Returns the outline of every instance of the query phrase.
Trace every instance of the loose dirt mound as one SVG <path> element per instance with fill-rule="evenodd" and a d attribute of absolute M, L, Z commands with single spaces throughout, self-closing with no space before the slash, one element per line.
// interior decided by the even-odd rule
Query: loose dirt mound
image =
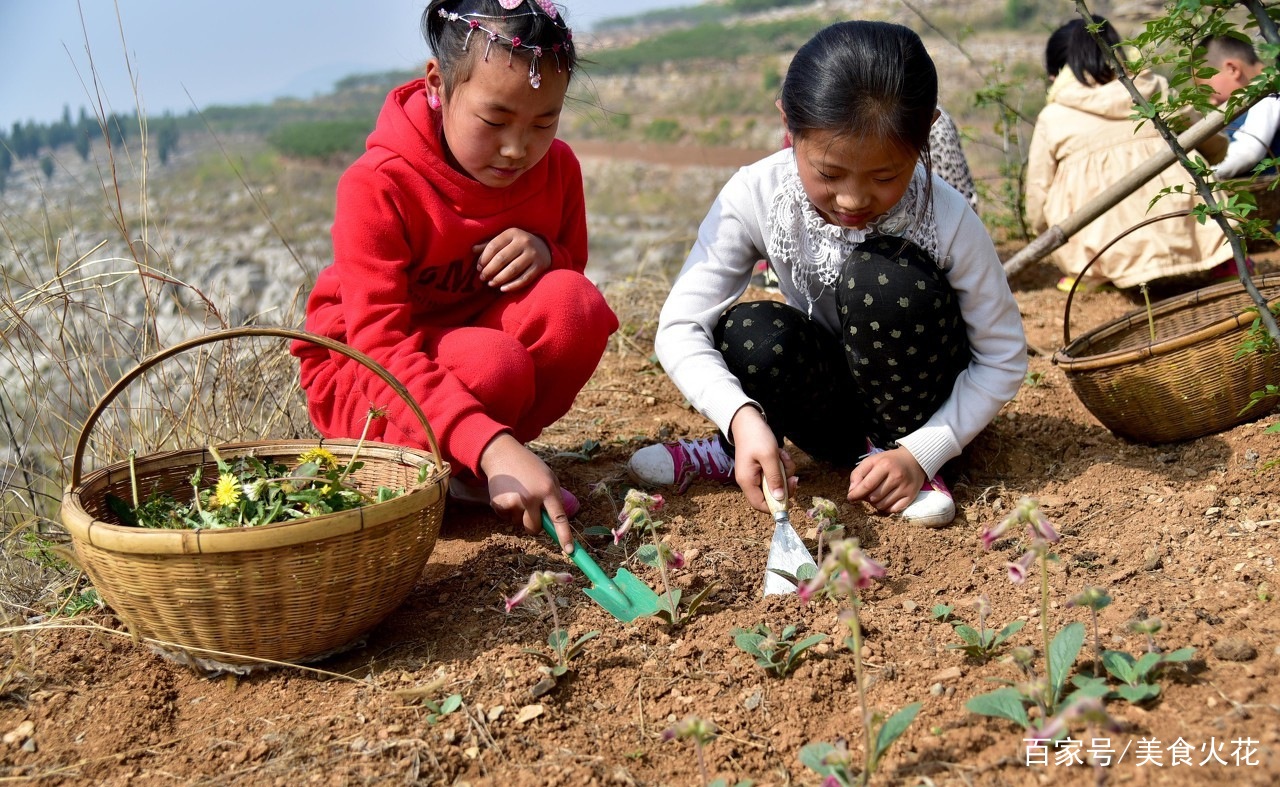
<path fill-rule="evenodd" d="M 856 751 L 861 739 L 853 667 L 832 603 L 758 596 L 772 521 L 747 507 L 737 489 L 697 483 L 663 509 L 669 540 L 689 558 L 675 582 L 687 592 L 718 582 L 705 612 L 677 631 L 651 620 L 619 625 L 574 589 L 559 612 L 574 636 L 599 629 L 570 675 L 545 697 L 531 697 L 538 661 L 521 649 L 545 646 L 550 616 L 502 606 L 534 569 L 567 569 L 546 542 L 506 531 L 485 511 L 454 506 L 424 577 L 408 601 L 359 648 L 318 666 L 353 680 L 282 669 L 236 679 L 201 677 L 105 630 L 50 629 L 9 639 L 12 672 L 0 716 L 5 777 L 74 785 L 245 784 L 695 785 L 701 782 L 691 746 L 662 740 L 661 732 L 692 713 L 715 722 L 720 734 L 705 750 L 711 776 L 770 785 L 819 783 L 796 756 L 807 742 L 846 740 Z M 810 525 L 802 512 L 813 494 L 839 501 L 844 520 L 889 573 L 865 598 L 871 704 L 888 712 L 919 700 L 924 709 L 883 764 L 878 784 L 995 785 L 1054 784 L 1271 785 L 1280 773 L 1279 619 L 1273 596 L 1280 508 L 1272 460 L 1280 459 L 1280 435 L 1263 433 L 1276 416 L 1183 444 L 1147 446 L 1116 439 L 1085 410 L 1047 357 L 1030 360 L 1035 378 L 946 472 L 962 513 L 951 528 L 929 531 L 875 516 L 843 501 L 848 472 L 800 458 L 801 491 L 792 515 L 802 532 Z M 1064 535 L 1049 580 L 1054 631 L 1087 615 L 1066 600 L 1087 584 L 1107 588 L 1115 601 L 1100 613 L 1103 647 L 1139 654 L 1147 644 L 1126 625 L 1147 615 L 1161 618 L 1160 646 L 1196 648 L 1194 660 L 1163 677 L 1161 697 L 1141 707 L 1118 700 L 1107 706 L 1123 727 L 1108 742 L 1122 760 L 1096 772 L 1084 766 L 1025 764 L 1019 728 L 967 712 L 964 702 L 1017 674 L 999 659 L 980 664 L 947 647 L 959 638 L 928 611 L 948 603 L 965 622 L 975 623 L 971 599 L 987 593 L 997 624 L 1027 620 L 1011 644 L 1037 645 L 1038 587 L 1008 583 L 1003 564 L 1020 554 L 1015 540 L 984 553 L 978 534 L 1025 495 L 1037 497 Z M 555 455 L 551 464 L 584 501 L 578 527 L 612 523 L 630 451 L 661 436 L 702 436 L 710 429 L 646 356 L 653 311 L 625 311 L 627 335 L 608 356 L 568 417 L 543 437 L 547 455 L 578 450 L 587 439 L 604 446 L 589 462 Z M 731 630 L 763 622 L 830 634 L 787 679 L 769 677 L 732 643 Z M 1060 343 L 1063 298 L 1046 269 L 1021 276 L 1015 285 L 1032 345 L 1050 351 Z M 1083 296 L 1073 324 L 1091 326 L 1134 307 L 1123 295 Z M 611 573 L 628 555 L 597 538 L 592 547 Z M 463 705 L 437 720 L 422 704 L 458 693 Z M 1092 649 L 1087 644 L 1076 669 L 1088 672 Z M 1191 764 L 1172 764 L 1180 744 Z M 652 585 L 656 573 L 631 564 Z"/>

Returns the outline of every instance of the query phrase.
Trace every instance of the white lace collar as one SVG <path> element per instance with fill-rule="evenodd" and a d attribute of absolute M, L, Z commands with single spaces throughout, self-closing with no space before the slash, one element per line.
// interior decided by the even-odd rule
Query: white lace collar
<path fill-rule="evenodd" d="M 770 230 L 768 254 L 778 268 L 790 268 L 792 284 L 806 299 L 810 317 L 815 303 L 826 289 L 835 287 L 842 265 L 856 247 L 872 235 L 891 235 L 907 238 L 928 252 L 933 259 L 938 259 L 937 232 L 931 200 L 926 205 L 927 175 L 922 166 L 917 166 L 905 195 L 888 213 L 862 230 L 837 226 L 827 222 L 809 200 L 793 161 L 774 197 L 768 218 Z"/>

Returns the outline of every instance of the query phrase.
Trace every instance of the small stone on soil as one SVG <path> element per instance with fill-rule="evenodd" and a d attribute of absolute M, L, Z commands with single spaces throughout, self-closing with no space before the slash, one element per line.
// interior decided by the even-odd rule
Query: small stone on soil
<path fill-rule="evenodd" d="M 1249 661 L 1255 658 L 1257 654 L 1256 650 L 1248 641 L 1238 638 L 1226 638 L 1218 641 L 1213 647 L 1213 654 L 1221 660 L 1238 662 Z"/>

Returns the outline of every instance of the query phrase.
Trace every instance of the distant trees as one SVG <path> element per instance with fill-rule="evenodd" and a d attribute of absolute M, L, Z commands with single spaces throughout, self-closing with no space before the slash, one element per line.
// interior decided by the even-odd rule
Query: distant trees
<path fill-rule="evenodd" d="M 0 130 L 0 192 L 2 192 L 15 160 L 33 161 L 39 158 L 39 166 L 46 178 L 51 177 L 54 166 L 53 156 L 60 149 L 70 145 L 82 160 L 87 161 L 94 141 L 102 139 L 105 131 L 113 145 L 119 146 L 140 135 L 137 114 L 114 113 L 101 120 L 91 115 L 82 107 L 73 122 L 71 108 L 65 105 L 61 117 L 57 122 L 41 124 L 34 121 L 14 122 L 7 134 Z M 165 115 L 151 124 L 151 143 L 161 164 L 166 164 L 180 139 L 180 125 L 170 112 Z"/>
<path fill-rule="evenodd" d="M 372 130 L 372 122 L 368 119 L 356 120 L 329 120 L 289 123 L 271 132 L 267 138 L 269 143 L 284 155 L 297 158 L 326 159 L 351 159 L 364 151 L 366 138 Z"/>

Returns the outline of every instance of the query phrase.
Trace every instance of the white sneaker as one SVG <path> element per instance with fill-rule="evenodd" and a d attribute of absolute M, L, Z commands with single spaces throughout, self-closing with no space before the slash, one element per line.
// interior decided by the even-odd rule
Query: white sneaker
<path fill-rule="evenodd" d="M 679 483 L 679 491 L 683 492 L 694 479 L 705 478 L 725 483 L 733 481 L 734 460 L 725 453 L 718 438 L 701 438 L 694 440 L 682 439 L 678 441 L 651 445 L 636 451 L 628 462 L 631 475 L 639 481 L 652 486 L 666 486 Z"/>
<path fill-rule="evenodd" d="M 939 474 L 927 480 L 911 504 L 901 513 L 901 517 L 908 522 L 930 528 L 941 528 L 951 523 L 955 516 L 955 507 L 952 495 Z M 864 457 L 885 451 L 867 440 L 868 453 Z"/>
<path fill-rule="evenodd" d="M 940 528 L 952 523 L 956 513 L 953 497 L 939 474 L 927 481 L 912 503 L 900 514 L 906 521 L 930 528 Z"/>

